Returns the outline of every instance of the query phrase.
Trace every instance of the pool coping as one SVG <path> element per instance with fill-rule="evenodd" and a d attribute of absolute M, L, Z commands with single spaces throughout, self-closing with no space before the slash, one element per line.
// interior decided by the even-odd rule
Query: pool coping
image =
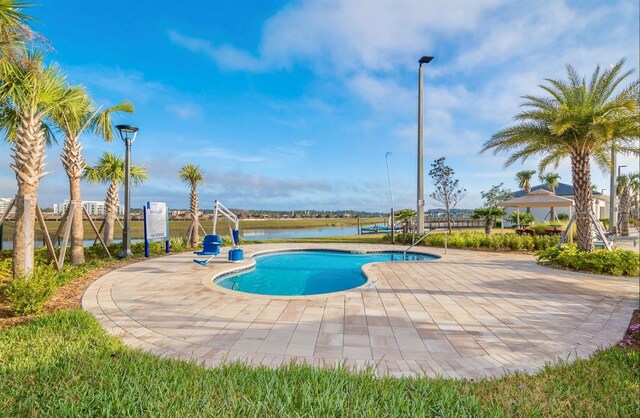
<path fill-rule="evenodd" d="M 340 291 L 323 293 L 311 295 L 267 295 L 263 294 L 238 291 L 226 288 L 216 284 L 216 281 L 223 278 L 242 274 L 251 270 L 255 269 L 256 262 L 255 258 L 267 255 L 291 252 L 328 252 L 354 254 L 374 254 L 400 252 L 391 250 L 374 250 L 370 251 L 360 250 L 346 250 L 331 248 L 313 248 L 309 249 L 291 248 L 265 250 L 245 255 L 245 259 L 249 263 L 218 272 L 211 279 L 203 278 L 201 282 L 207 288 L 228 294 L 249 296 L 264 299 L 282 298 L 289 300 L 309 300 L 322 299 L 333 296 L 339 296 L 349 292 L 374 288 L 380 278 L 372 271 L 373 266 L 380 264 L 393 263 L 398 261 L 383 261 L 366 263 L 362 265 L 361 269 L 366 280 L 362 285 Z M 407 252 L 407 254 L 427 255 L 435 258 L 432 260 L 405 260 L 402 262 L 435 262 L 443 258 L 443 256 L 431 253 L 415 251 Z"/>

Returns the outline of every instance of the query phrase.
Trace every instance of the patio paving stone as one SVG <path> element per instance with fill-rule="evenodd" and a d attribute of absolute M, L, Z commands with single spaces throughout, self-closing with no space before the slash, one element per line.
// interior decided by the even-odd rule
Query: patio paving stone
<path fill-rule="evenodd" d="M 220 273 L 251 264 L 253 253 L 276 249 L 401 250 L 398 246 L 362 244 L 262 244 L 243 246 L 246 260 L 236 265 L 226 262 L 226 250 L 204 268 L 191 262 L 192 254 L 179 254 L 145 261 L 120 268 L 98 279 L 87 288 L 82 299 L 83 308 L 94 315 L 108 333 L 123 339 L 126 344 L 165 357 L 196 361 L 210 368 L 232 360 L 275 368 L 292 362 L 320 367 L 343 365 L 358 370 L 372 368 L 376 373 L 394 376 L 447 376 L 455 378 L 475 378 L 499 376 L 512 371 L 535 372 L 547 362 L 588 357 L 598 348 L 613 345 L 622 337 L 639 294 L 638 279 L 604 277 L 551 269 L 537 265 L 530 255 L 448 250 L 421 247 L 415 250 L 440 255 L 440 259 L 426 262 L 378 263 L 365 266 L 364 272 L 378 281 L 374 286 L 326 295 L 294 297 L 277 297 L 244 294 L 223 289 L 212 283 L 212 278 Z"/>

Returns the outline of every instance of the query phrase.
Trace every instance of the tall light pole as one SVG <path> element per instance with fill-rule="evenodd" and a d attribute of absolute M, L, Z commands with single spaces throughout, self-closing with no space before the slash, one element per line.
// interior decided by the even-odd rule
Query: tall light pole
<path fill-rule="evenodd" d="M 619 178 L 621 175 L 621 169 L 627 167 L 627 165 L 619 165 L 618 168 L 617 177 Z"/>
<path fill-rule="evenodd" d="M 394 204 L 390 174 L 389 163 L 388 159 L 392 154 L 391 150 L 385 153 L 386 166 L 387 170 L 389 187 L 391 206 L 390 216 L 391 224 L 391 243 L 395 245 L 395 229 L 394 208 Z"/>
<path fill-rule="evenodd" d="M 129 125 L 117 125 L 116 127 L 120 134 L 121 138 L 125 144 L 125 178 L 124 182 L 125 198 L 124 207 L 125 205 L 125 221 L 123 229 L 122 248 L 121 252 L 119 255 L 120 258 L 132 257 L 130 235 L 130 168 L 131 164 L 130 160 L 131 144 L 135 141 L 137 133 L 139 129 L 137 127 Z"/>
<path fill-rule="evenodd" d="M 424 149 L 423 138 L 423 101 L 422 97 L 423 93 L 423 85 L 422 64 L 426 64 L 432 61 L 433 57 L 431 56 L 424 56 L 419 59 L 419 74 L 418 105 L 418 159 L 417 188 L 417 229 L 418 234 L 424 234 L 424 168 L 423 153 Z"/>

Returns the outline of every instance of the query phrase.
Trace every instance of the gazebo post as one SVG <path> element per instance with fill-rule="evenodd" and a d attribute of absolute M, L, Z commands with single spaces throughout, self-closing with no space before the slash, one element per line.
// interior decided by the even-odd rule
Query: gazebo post
<path fill-rule="evenodd" d="M 573 244 L 573 235 L 572 230 L 568 231 L 567 230 L 568 235 L 568 239 L 569 243 Z M 572 219 L 573 216 L 572 211 L 572 206 L 569 206 L 569 219 Z M 570 226 L 573 227 L 573 225 Z"/>

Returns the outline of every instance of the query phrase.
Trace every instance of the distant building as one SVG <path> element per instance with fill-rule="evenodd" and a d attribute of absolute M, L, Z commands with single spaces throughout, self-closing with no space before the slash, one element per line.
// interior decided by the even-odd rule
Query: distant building
<path fill-rule="evenodd" d="M 7 210 L 13 199 L 14 198 L 0 198 L 0 218 L 4 215 Z M 15 214 L 15 206 L 11 209 L 10 214 Z"/>
<path fill-rule="evenodd" d="M 89 215 L 98 217 L 106 215 L 106 206 L 104 201 L 83 201 L 83 205 L 89 214 Z M 69 205 L 69 200 L 67 199 L 62 203 L 53 205 L 53 213 L 57 215 L 61 215 L 65 213 Z M 117 205 L 116 210 L 116 215 L 124 215 L 124 205 Z"/>
<path fill-rule="evenodd" d="M 605 195 L 595 189 L 592 193 L 593 198 L 592 209 L 597 218 L 602 219 L 609 219 L 609 196 Z M 575 200 L 575 192 L 573 186 L 563 183 L 559 183 L 558 187 L 555 190 L 555 195 L 566 198 Z M 531 208 L 531 212 L 537 220 L 543 220 L 549 216 L 550 209 L 546 208 Z M 520 197 L 526 194 L 525 190 L 521 189 L 511 194 L 514 197 Z M 541 190 L 539 189 L 550 191 L 545 185 L 538 185 L 531 188 L 531 191 Z M 568 208 L 556 208 L 556 213 L 569 213 Z M 507 212 L 512 212 L 513 208 L 507 208 Z"/>

